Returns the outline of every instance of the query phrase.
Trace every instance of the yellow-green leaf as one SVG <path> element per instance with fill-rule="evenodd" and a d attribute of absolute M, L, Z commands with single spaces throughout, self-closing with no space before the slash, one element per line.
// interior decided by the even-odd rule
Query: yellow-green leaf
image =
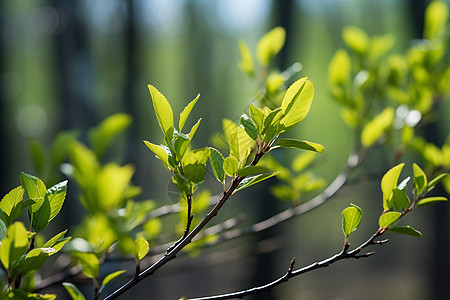
<path fill-rule="evenodd" d="M 397 187 L 398 179 L 402 170 L 403 166 L 404 168 L 404 163 L 402 163 L 392 168 L 388 171 L 386 173 L 383 177 L 381 181 L 381 188 L 383 195 L 383 208 L 386 212 L 387 211 L 392 207 L 393 203 L 392 204 L 393 190 Z"/>
<path fill-rule="evenodd" d="M 383 214 L 382 214 L 379 219 L 379 224 L 380 228 L 387 228 L 400 218 L 401 214 L 400 212 L 387 212 Z"/>
<path fill-rule="evenodd" d="M 223 164 L 223 168 L 225 172 L 228 176 L 233 177 L 236 173 L 239 167 L 239 163 L 237 159 L 233 156 L 228 156 L 230 157 L 225 158 Z"/>
<path fill-rule="evenodd" d="M 67 282 L 63 282 L 62 284 L 66 290 L 69 294 L 72 299 L 73 300 L 86 300 L 84 296 L 81 292 L 74 284 Z"/>
<path fill-rule="evenodd" d="M 349 26 L 344 29 L 342 33 L 342 37 L 344 41 L 350 49 L 359 54 L 364 54 L 368 51 L 370 44 L 370 39 L 367 34 L 366 32 L 361 29 L 354 26 Z"/>
<path fill-rule="evenodd" d="M 281 27 L 276 27 L 270 31 L 263 36 L 259 41 L 256 47 L 257 58 L 261 65 L 266 66 L 270 63 L 273 57 L 283 48 L 285 41 L 286 35 L 285 30 Z"/>
<path fill-rule="evenodd" d="M 174 130 L 173 112 L 171 107 L 169 103 L 163 94 L 158 91 L 155 87 L 150 84 L 148 86 L 151 96 L 155 112 L 159 125 L 165 136 L 168 142 L 171 143 L 172 141 Z"/>
<path fill-rule="evenodd" d="M 350 82 L 351 68 L 351 63 L 350 58 L 346 51 L 340 48 L 334 55 L 329 64 L 328 71 L 328 79 L 331 85 L 344 86 Z"/>
<path fill-rule="evenodd" d="M 421 232 L 408 225 L 409 226 L 393 226 L 388 229 L 389 232 L 391 232 L 408 235 L 418 237 L 422 237 L 422 236 Z"/>
<path fill-rule="evenodd" d="M 134 254 L 135 256 L 138 261 L 142 260 L 147 254 L 149 250 L 149 245 L 148 241 L 141 237 L 140 237 L 135 241 L 135 245 Z"/>
<path fill-rule="evenodd" d="M 308 80 L 309 79 L 305 77 L 298 80 L 291 85 L 286 92 L 283 98 L 281 106 L 282 112 L 281 110 L 282 118 L 280 123 L 284 126 L 285 130 L 300 122 L 305 118 L 309 111 L 311 106 L 314 95 L 314 88 L 312 82 Z"/>
<path fill-rule="evenodd" d="M 342 212 L 343 224 L 342 226 L 345 237 L 347 239 L 351 233 L 357 229 L 360 223 L 362 216 L 362 209 L 357 206 L 352 204 L 352 206 L 345 208 Z"/>
<path fill-rule="evenodd" d="M 250 76 L 252 77 L 254 74 L 254 69 L 253 64 L 252 55 L 247 45 L 244 41 L 240 40 L 239 43 L 238 42 L 241 57 L 241 61 L 238 64 L 239 68 Z"/>
<path fill-rule="evenodd" d="M 200 96 L 200 94 L 198 94 L 183 110 L 180 114 L 179 125 L 179 131 L 181 132 L 187 119 L 189 116 L 193 108 L 197 102 Z"/>
<path fill-rule="evenodd" d="M 424 206 L 433 205 L 433 204 L 445 201 L 447 201 L 447 198 L 445 197 L 427 197 L 429 198 L 425 198 L 417 202 L 417 206 Z"/>
<path fill-rule="evenodd" d="M 428 6 L 425 13 L 425 17 L 424 36 L 427 39 L 432 40 L 437 38 L 441 38 L 445 33 L 447 27 L 446 27 L 448 16 L 448 7 L 446 3 L 442 1 L 432 1 Z"/>
<path fill-rule="evenodd" d="M 363 129 L 361 135 L 361 141 L 364 147 L 368 148 L 374 144 L 391 126 L 393 122 L 395 114 L 392 108 L 388 107 L 382 111 L 379 115 L 375 116 Z"/>
<path fill-rule="evenodd" d="M 427 179 L 426 175 L 422 169 L 415 163 L 413 163 L 414 184 L 414 186 L 416 195 L 419 195 L 423 193 L 428 183 L 427 184 Z"/>
<path fill-rule="evenodd" d="M 324 152 L 324 148 L 322 145 L 315 143 L 307 141 L 297 140 L 293 139 L 281 138 L 279 140 L 278 138 L 277 146 L 284 148 L 293 148 L 307 150 L 315 152 L 323 153 Z"/>
<path fill-rule="evenodd" d="M 222 155 L 217 149 L 210 147 L 209 146 L 210 152 L 210 161 L 213 172 L 216 178 L 219 182 L 223 183 L 225 179 L 224 163 L 224 159 Z"/>

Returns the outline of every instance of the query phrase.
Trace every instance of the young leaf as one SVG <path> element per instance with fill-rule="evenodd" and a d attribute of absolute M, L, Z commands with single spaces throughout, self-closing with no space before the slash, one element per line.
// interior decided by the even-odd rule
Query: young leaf
<path fill-rule="evenodd" d="M 253 104 L 251 104 L 249 108 L 249 113 L 251 118 L 259 133 L 262 133 L 264 128 L 264 114 L 262 110 L 258 108 Z"/>
<path fill-rule="evenodd" d="M 441 174 L 436 177 L 429 182 L 426 188 L 426 192 L 430 192 L 438 183 L 442 181 L 445 177 L 450 176 L 448 173 L 445 173 Z"/>
<path fill-rule="evenodd" d="M 419 201 L 418 201 L 416 205 L 420 207 L 423 206 L 433 205 L 433 204 L 445 201 L 447 201 L 447 198 L 445 197 L 427 197 L 429 198 L 425 198 Z"/>
<path fill-rule="evenodd" d="M 367 33 L 360 29 L 354 26 L 349 26 L 344 29 L 342 33 L 342 37 L 344 41 L 350 49 L 359 54 L 364 54 L 368 51 L 370 44 L 370 39 L 367 34 Z"/>
<path fill-rule="evenodd" d="M 193 126 L 188 134 L 189 138 L 192 140 L 202 120 L 202 118 L 200 118 Z"/>
<path fill-rule="evenodd" d="M 61 245 L 57 247 L 54 246 L 57 245 L 62 242 L 64 242 L 63 244 L 67 243 L 70 239 L 71 238 L 64 238 L 65 234 L 67 233 L 67 229 L 59 233 L 43 244 L 42 248 L 50 248 L 50 247 L 55 249 L 55 251 L 59 251 L 62 247 L 64 245 Z"/>
<path fill-rule="evenodd" d="M 346 239 L 348 239 L 349 235 L 358 228 L 359 225 L 362 217 L 362 209 L 357 206 L 352 204 L 352 206 L 346 208 L 342 211 L 343 223 L 342 227 Z"/>
<path fill-rule="evenodd" d="M 210 161 L 213 172 L 216 178 L 219 182 L 223 183 L 225 179 L 224 163 L 224 159 L 222 155 L 217 149 L 210 147 L 209 146 L 210 152 Z"/>
<path fill-rule="evenodd" d="M 312 82 L 307 79 L 309 78 L 305 77 L 298 80 L 291 85 L 286 92 L 283 98 L 281 106 L 282 112 L 282 118 L 280 122 L 284 127 L 284 132 L 290 128 L 294 125 L 300 122 L 305 118 L 309 111 L 311 106 L 314 95 L 314 88 Z"/>
<path fill-rule="evenodd" d="M 22 186 L 20 186 L 12 190 L 7 194 L 4 196 L 0 203 L 0 208 L 1 212 L 0 216 L 7 226 L 9 226 L 14 219 L 18 217 L 19 216 L 13 216 L 13 212 L 14 208 L 18 206 L 22 202 L 24 194 L 24 190 Z M 20 210 L 19 217 L 22 212 L 22 210 Z"/>
<path fill-rule="evenodd" d="M 230 155 L 234 156 L 237 159 L 239 159 L 239 145 L 237 131 L 238 126 L 230 120 L 226 119 L 223 119 L 222 123 L 224 132 L 229 145 L 230 153 Z"/>
<path fill-rule="evenodd" d="M 78 259 L 81 264 L 83 268 L 83 273 L 90 278 L 94 278 L 98 276 L 99 274 L 99 261 L 95 254 L 91 253 L 88 253 L 78 252 L 73 254 Z"/>
<path fill-rule="evenodd" d="M 241 58 L 241 60 L 238 65 L 240 69 L 246 73 L 251 77 L 254 75 L 254 69 L 253 64 L 252 55 L 247 45 L 244 41 L 240 41 L 238 42 Z"/>
<path fill-rule="evenodd" d="M 13 263 L 17 261 L 26 251 L 28 247 L 28 236 L 27 231 L 24 226 L 22 222 L 15 222 L 8 227 L 7 232 L 7 237 L 2 240 L 0 247 L 0 259 L 5 269 L 10 269 Z"/>
<path fill-rule="evenodd" d="M 56 251 L 52 248 L 36 248 L 32 250 L 25 256 L 24 260 L 21 260 L 19 264 L 19 269 L 22 274 L 25 274 L 31 271 L 39 269 L 47 260 L 51 254 L 55 252 Z"/>
<path fill-rule="evenodd" d="M 135 245 L 134 254 L 135 256 L 138 261 L 142 260 L 147 254 L 149 250 L 149 245 L 148 241 L 141 237 L 140 237 L 135 241 Z"/>
<path fill-rule="evenodd" d="M 258 42 L 256 49 L 257 58 L 261 65 L 266 66 L 269 64 L 272 59 L 282 48 L 284 46 L 286 34 L 284 29 L 281 27 L 276 27 L 270 31 L 263 36 Z"/>
<path fill-rule="evenodd" d="M 37 232 L 41 231 L 46 228 L 50 220 L 51 212 L 51 206 L 49 201 L 46 197 L 37 211 L 30 213 L 31 221 L 31 225 L 33 229 Z"/>
<path fill-rule="evenodd" d="M 73 300 L 86 300 L 86 299 L 79 289 L 73 284 L 72 283 L 64 282 L 62 284 L 66 290 L 69 294 L 72 299 Z"/>
<path fill-rule="evenodd" d="M 388 229 L 387 231 L 393 232 L 395 233 L 404 234 L 417 237 L 422 237 L 422 236 L 421 232 L 413 228 L 408 225 L 409 226 L 393 226 L 389 228 Z"/>
<path fill-rule="evenodd" d="M 260 182 L 262 181 L 270 178 L 277 175 L 280 172 L 273 172 L 269 173 L 266 173 L 253 176 L 250 176 L 243 179 L 238 186 L 235 191 L 236 192 L 243 189 Z"/>
<path fill-rule="evenodd" d="M 118 135 L 123 131 L 131 124 L 132 120 L 131 116 L 123 113 L 119 113 L 110 116 L 104 120 L 96 127 L 90 130 L 88 134 L 88 137 L 90 144 L 96 155 L 98 157 L 102 156 L 107 148 Z"/>
<path fill-rule="evenodd" d="M 174 130 L 173 112 L 171 107 L 169 103 L 162 93 L 161 93 L 153 86 L 149 84 L 148 87 L 149 91 L 150 91 L 154 109 L 156 114 L 159 125 L 164 134 L 166 138 L 168 143 L 171 143 L 172 141 Z"/>
<path fill-rule="evenodd" d="M 241 177 L 252 176 L 265 173 L 272 173 L 273 171 L 266 167 L 262 166 L 247 166 L 237 171 L 236 174 L 237 175 Z"/>
<path fill-rule="evenodd" d="M 190 181 L 194 183 L 200 183 L 204 180 L 206 173 L 206 163 L 209 157 L 210 152 L 209 148 L 199 148 L 201 149 L 196 149 L 185 154 L 182 162 L 184 166 L 183 168 L 184 172 L 184 176 Z"/>
<path fill-rule="evenodd" d="M 393 189 L 397 187 L 398 178 L 399 178 L 401 172 L 404 165 L 404 163 L 402 163 L 392 168 L 388 171 L 386 173 L 383 177 L 381 181 L 381 188 L 383 195 L 383 207 L 384 211 L 388 211 L 392 206 L 393 205 L 392 201 Z"/>
<path fill-rule="evenodd" d="M 161 160 L 165 167 L 171 171 L 173 171 L 173 167 L 174 169 L 172 154 L 169 148 L 163 145 L 156 145 L 150 142 L 146 141 L 144 141 L 145 145 L 152 151 L 159 160 Z"/>
<path fill-rule="evenodd" d="M 425 13 L 425 19 L 424 38 L 431 40 L 439 38 L 445 34 L 447 21 L 448 17 L 448 8 L 445 2 L 439 1 L 432 1 L 428 6 Z"/>
<path fill-rule="evenodd" d="M 104 287 L 105 286 L 117 278 L 117 277 L 126 272 L 125 270 L 120 270 L 115 272 L 114 272 L 106 276 L 102 282 L 102 286 Z"/>
<path fill-rule="evenodd" d="M 181 132 L 185 124 L 185 123 L 189 116 L 193 108 L 197 102 L 200 96 L 200 94 L 198 94 L 195 99 L 192 100 L 183 110 L 180 114 L 179 125 L 179 131 Z"/>
<path fill-rule="evenodd" d="M 34 176 L 22 172 L 20 176 L 21 182 L 23 187 L 27 193 L 28 197 L 36 202 L 31 206 L 31 210 L 34 212 L 35 211 L 39 208 L 41 204 L 44 200 L 44 197 L 47 190 L 44 183 L 43 184 L 42 180 Z"/>
<path fill-rule="evenodd" d="M 236 173 L 239 168 L 239 163 L 237 159 L 233 156 L 228 156 L 230 157 L 225 158 L 223 164 L 223 169 L 227 176 L 233 177 Z"/>
<path fill-rule="evenodd" d="M 323 153 L 324 152 L 324 148 L 322 145 L 315 143 L 307 141 L 303 141 L 299 140 L 284 138 L 279 138 L 277 144 L 277 146 L 284 148 L 294 148 L 308 150 L 316 152 Z"/>
<path fill-rule="evenodd" d="M 350 58 L 346 51 L 340 48 L 334 55 L 332 59 L 329 64 L 328 73 L 328 79 L 331 85 L 344 86 L 348 84 L 350 80 L 351 70 L 351 63 Z"/>
<path fill-rule="evenodd" d="M 246 114 L 243 114 L 240 119 L 240 123 L 243 127 L 249 136 L 254 140 L 256 140 L 258 135 L 258 131 L 253 122 Z"/>
<path fill-rule="evenodd" d="M 375 116 L 363 129 L 361 133 L 361 141 L 364 147 L 368 148 L 374 144 L 391 126 L 393 122 L 395 114 L 392 108 L 388 107 L 382 111 L 379 115 Z"/>
<path fill-rule="evenodd" d="M 394 190 L 393 188 L 393 193 L 392 200 L 394 208 L 398 211 L 407 209 L 408 208 L 410 204 L 410 200 L 408 196 L 406 195 L 406 191 L 403 189 L 395 188 Z"/>
<path fill-rule="evenodd" d="M 414 184 L 415 194 L 418 195 L 422 194 L 426 187 L 428 183 L 427 184 L 427 179 L 426 175 L 422 169 L 415 163 L 413 163 Z"/>
<path fill-rule="evenodd" d="M 393 224 L 399 217 L 400 219 L 401 213 L 399 212 L 386 212 L 379 217 L 379 224 L 380 228 L 386 228 Z"/>
<path fill-rule="evenodd" d="M 53 186 L 49 189 L 47 191 L 45 196 L 48 200 L 50 204 L 51 210 L 49 221 L 51 221 L 60 211 L 65 199 L 67 191 L 67 185 L 68 181 L 66 180 L 65 180 Z"/>

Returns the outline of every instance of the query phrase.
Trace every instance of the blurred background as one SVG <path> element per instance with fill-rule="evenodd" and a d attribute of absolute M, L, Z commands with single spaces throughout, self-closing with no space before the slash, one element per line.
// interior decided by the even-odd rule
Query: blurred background
<path fill-rule="evenodd" d="M 51 1 L 0 0 L 0 120 L 1 124 L 0 191 L 2 195 L 19 184 L 19 172 L 35 173 L 31 164 L 29 144 L 34 138 L 48 146 L 58 131 L 78 128 L 82 133 L 113 113 L 124 112 L 133 116 L 133 123 L 111 155 L 136 166 L 135 184 L 143 187 L 143 198 L 154 198 L 161 206 L 170 202 L 168 195 L 170 176 L 142 143 L 143 139 L 157 141 L 162 139 L 154 114 L 146 84 L 152 83 L 168 98 L 176 114 L 200 92 L 201 96 L 191 120 L 204 117 L 194 143 L 197 148 L 209 144 L 211 135 L 221 130 L 221 118 L 237 119 L 254 99 L 258 87 L 237 68 L 239 57 L 238 40 L 243 38 L 252 50 L 261 36 L 275 26 L 285 27 L 287 35 L 286 46 L 276 58 L 276 65 L 281 71 L 298 61 L 304 66 L 299 76 L 308 76 L 315 84 L 315 97 L 310 114 L 294 134 L 300 138 L 320 143 L 327 149 L 315 167 L 317 173 L 331 182 L 345 166 L 352 138 L 349 131 L 340 118 L 337 105 L 330 96 L 327 81 L 328 64 L 336 49 L 343 47 L 341 31 L 345 26 L 356 25 L 372 35 L 390 33 L 396 37 L 394 51 L 403 51 L 411 39 L 422 37 L 424 11 L 428 0 L 389 0 L 369 1 L 347 0 L 284 0 L 280 1 L 260 0 L 115 0 L 55 0 Z M 341 250 L 342 239 L 340 211 L 354 201 L 364 210 L 362 226 L 354 235 L 354 246 L 376 231 L 380 196 L 379 177 L 362 183 L 351 183 L 332 200 L 312 212 L 283 224 L 275 229 L 205 250 L 200 257 L 177 259 L 119 299 L 150 297 L 154 299 L 175 299 L 182 296 L 200 296 L 243 289 L 269 282 L 285 273 L 293 256 L 299 267 L 330 256 Z M 421 239 L 396 235 L 389 244 L 375 249 L 378 254 L 366 260 L 346 261 L 296 278 L 268 293 L 250 299 L 445 299 L 450 293 L 448 282 L 449 260 L 449 204 L 417 211 L 411 219 L 425 236 Z M 289 205 L 272 199 L 263 205 L 257 201 L 267 190 L 260 186 L 232 199 L 223 214 L 247 213 L 247 223 L 262 220 Z M 67 212 L 61 226 L 71 226 L 82 217 Z M 373 160 L 366 168 L 374 168 L 382 174 L 389 166 Z M 63 209 L 76 208 L 76 196 L 68 199 Z M 440 124 L 442 133 L 441 144 L 448 133 L 448 122 Z M 449 110 L 440 113 L 448 118 Z M 55 290 L 65 296 L 65 290 Z"/>

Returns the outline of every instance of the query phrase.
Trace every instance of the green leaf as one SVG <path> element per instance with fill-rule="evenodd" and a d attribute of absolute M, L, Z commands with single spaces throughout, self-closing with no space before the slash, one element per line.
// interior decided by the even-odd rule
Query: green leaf
<path fill-rule="evenodd" d="M 190 145 L 191 139 L 188 135 L 182 133 L 176 132 L 174 134 L 174 139 L 173 143 L 176 157 L 177 157 L 177 160 L 181 160 Z"/>
<path fill-rule="evenodd" d="M 34 176 L 22 172 L 20 176 L 21 181 L 22 185 L 26 192 L 29 198 L 35 201 L 35 205 L 34 203 L 31 207 L 31 209 L 33 212 L 37 210 L 41 205 L 44 200 L 45 194 L 47 190 L 44 183 L 38 178 Z"/>
<path fill-rule="evenodd" d="M 416 195 L 419 195 L 423 193 L 428 183 L 427 182 L 427 178 L 425 172 L 415 163 L 413 163 L 414 184 L 414 186 Z"/>
<path fill-rule="evenodd" d="M 67 185 L 68 181 L 66 180 L 65 180 L 53 186 L 49 189 L 47 191 L 45 196 L 48 200 L 50 204 L 51 210 L 50 217 L 49 221 L 51 221 L 60 211 L 65 199 L 67 191 Z"/>
<path fill-rule="evenodd" d="M 427 39 L 431 40 L 435 39 L 440 38 L 445 34 L 446 30 L 446 26 L 448 18 L 448 8 L 446 3 L 442 1 L 432 1 L 428 6 L 425 12 L 425 16 L 424 37 Z"/>
<path fill-rule="evenodd" d="M 237 133 L 237 127 L 238 127 L 235 123 L 230 120 L 226 119 L 223 119 L 222 123 L 224 132 L 229 146 L 230 151 L 230 155 L 234 156 L 237 159 L 239 159 L 239 145 Z"/>
<path fill-rule="evenodd" d="M 165 136 L 169 144 L 172 142 L 174 130 L 173 112 L 171 107 L 169 103 L 162 93 L 161 93 L 153 86 L 149 83 L 148 88 L 150 92 L 155 112 L 159 125 Z"/>
<path fill-rule="evenodd" d="M 240 182 L 235 191 L 236 192 L 255 184 L 267 179 L 271 178 L 271 177 L 275 176 L 280 172 L 273 172 L 269 173 L 266 173 L 253 176 L 250 176 L 245 178 Z"/>
<path fill-rule="evenodd" d="M 43 265 L 47 260 L 51 254 L 55 252 L 56 251 L 52 248 L 37 248 L 32 250 L 25 256 L 24 260 L 21 260 L 19 266 L 20 273 L 24 275 L 29 272 L 35 270 L 36 270 L 43 266 Z"/>
<path fill-rule="evenodd" d="M 189 180 L 195 183 L 199 183 L 203 181 L 205 177 L 206 173 L 206 163 L 209 157 L 210 153 L 209 148 L 199 148 L 201 149 L 196 149 L 185 154 L 185 155 L 182 161 L 184 166 L 183 169 L 185 177 Z"/>
<path fill-rule="evenodd" d="M 273 171 L 266 167 L 262 166 L 247 166 L 237 171 L 236 174 L 237 175 L 241 177 L 252 176 L 265 173 L 272 173 Z"/>
<path fill-rule="evenodd" d="M 426 188 L 426 192 L 430 192 L 437 184 L 443 180 L 448 176 L 450 176 L 448 173 L 445 173 L 441 174 L 436 177 L 429 182 Z"/>
<path fill-rule="evenodd" d="M 422 237 L 422 236 L 421 232 L 413 228 L 408 225 L 409 226 L 394 226 L 390 227 L 387 231 L 396 233 L 408 235 L 418 237 Z"/>
<path fill-rule="evenodd" d="M 263 36 L 258 42 L 256 48 L 256 52 L 258 60 L 262 66 L 267 66 L 275 55 L 283 48 L 285 41 L 286 34 L 284 29 L 281 27 L 276 27 L 270 31 Z"/>
<path fill-rule="evenodd" d="M 7 237 L 7 226 L 4 221 L 0 219 L 0 242 Z"/>
<path fill-rule="evenodd" d="M 315 159 L 317 154 L 313 152 L 303 152 L 298 155 L 295 158 L 292 162 L 292 170 L 296 172 L 300 172 L 307 168 Z"/>
<path fill-rule="evenodd" d="M 266 90 L 268 94 L 272 94 L 278 91 L 283 85 L 286 79 L 284 75 L 277 72 L 273 72 L 267 76 L 266 83 Z"/>
<path fill-rule="evenodd" d="M 419 201 L 418 201 L 416 205 L 420 207 L 423 206 L 433 205 L 433 204 L 445 201 L 447 201 L 447 198 L 445 197 L 427 197 L 429 198 L 425 198 Z"/>
<path fill-rule="evenodd" d="M 253 104 L 251 104 L 249 108 L 249 113 L 251 118 L 259 133 L 262 133 L 264 129 L 264 114 L 262 110 L 258 108 Z"/>
<path fill-rule="evenodd" d="M 131 165 L 120 166 L 113 163 L 107 163 L 101 170 L 98 176 L 97 183 L 97 195 L 96 199 L 98 208 L 104 211 L 107 211 L 119 208 L 123 203 L 125 193 L 131 182 L 131 179 L 134 174 L 134 167 Z"/>
<path fill-rule="evenodd" d="M 88 136 L 89 142 L 97 157 L 101 157 L 109 146 L 112 144 L 113 140 L 131 124 L 132 120 L 131 116 L 123 113 L 118 113 L 108 117 L 102 121 L 99 125 L 92 129 L 88 132 Z"/>
<path fill-rule="evenodd" d="M 314 88 L 312 82 L 307 79 L 309 78 L 305 77 L 298 80 L 291 85 L 286 92 L 282 100 L 281 109 L 282 118 L 279 122 L 284 126 L 285 130 L 287 130 L 304 119 L 308 113 L 310 109 L 314 95 Z"/>
<path fill-rule="evenodd" d="M 34 167 L 37 172 L 42 174 L 44 171 L 45 164 L 46 160 L 46 151 L 43 145 L 38 141 L 34 139 L 30 141 L 29 146 L 30 154 L 32 161 Z"/>
<path fill-rule="evenodd" d="M 365 54 L 369 49 L 370 43 L 370 39 L 365 31 L 353 26 L 349 26 L 344 29 L 342 33 L 342 37 L 344 41 L 350 49 L 359 54 Z"/>
<path fill-rule="evenodd" d="M 406 210 L 410 205 L 410 200 L 408 196 L 406 194 L 406 190 L 404 189 L 400 189 L 396 188 L 394 189 L 393 190 L 393 198 L 392 200 L 394 208 L 398 211 L 402 210 Z"/>
<path fill-rule="evenodd" d="M 277 146 L 284 148 L 294 148 L 308 150 L 316 152 L 322 153 L 324 152 L 324 148 L 322 145 L 315 143 L 307 141 L 298 140 L 285 138 L 279 138 L 277 144 Z"/>
<path fill-rule="evenodd" d="M 180 114 L 179 125 L 179 131 L 181 132 L 185 124 L 185 123 L 189 116 L 193 108 L 197 102 L 200 96 L 200 94 L 198 94 L 183 110 Z"/>
<path fill-rule="evenodd" d="M 149 251 L 149 245 L 148 241 L 141 237 L 139 237 L 135 242 L 134 254 L 137 260 L 139 261 L 143 259 L 147 254 Z"/>
<path fill-rule="evenodd" d="M 102 286 L 105 286 L 117 278 L 117 277 L 126 272 L 126 270 L 121 270 L 114 272 L 106 276 L 102 282 Z"/>
<path fill-rule="evenodd" d="M 145 145 L 152 151 L 159 160 L 161 160 L 165 167 L 171 171 L 173 170 L 173 159 L 172 154 L 169 148 L 163 145 L 156 145 L 150 142 L 146 141 L 144 141 Z"/>
<path fill-rule="evenodd" d="M 258 131 L 253 122 L 246 114 L 243 114 L 240 119 L 240 124 L 242 125 L 249 136 L 250 137 L 254 140 L 256 140 L 258 135 Z"/>
<path fill-rule="evenodd" d="M 233 177 L 236 173 L 239 168 L 239 163 L 237 159 L 233 156 L 228 156 L 230 157 L 225 158 L 223 164 L 223 169 L 227 176 Z"/>
<path fill-rule="evenodd" d="M 50 220 L 51 212 L 51 206 L 49 200 L 45 198 L 38 210 L 34 212 L 30 212 L 30 215 L 32 220 L 31 225 L 33 229 L 37 232 L 41 231 L 46 228 Z"/>
<path fill-rule="evenodd" d="M 328 79 L 331 85 L 346 86 L 350 82 L 351 68 L 351 63 L 350 58 L 346 51 L 340 48 L 334 55 L 332 59 L 329 64 L 328 73 Z"/>
<path fill-rule="evenodd" d="M 393 122 L 395 114 L 393 109 L 390 106 L 382 111 L 379 115 L 375 116 L 363 129 L 361 135 L 361 141 L 364 147 L 368 148 L 374 144 L 391 126 Z"/>
<path fill-rule="evenodd" d="M 247 45 L 244 41 L 241 40 L 238 42 L 241 59 L 241 60 L 238 64 L 239 68 L 246 73 L 251 77 L 254 75 L 254 69 L 253 64 L 252 55 Z"/>
<path fill-rule="evenodd" d="M 19 186 L 11 191 L 3 197 L 0 203 L 1 216 L 3 220 L 7 226 L 12 222 L 12 218 L 9 217 L 13 214 L 12 213 L 13 209 L 19 205 L 22 202 L 24 194 L 24 190 L 22 186 Z M 17 217 L 19 216 L 14 216 L 14 220 Z M 22 212 L 21 210 L 20 213 Z"/>
<path fill-rule="evenodd" d="M 342 212 L 343 224 L 342 226 L 345 237 L 347 240 L 351 233 L 357 229 L 361 221 L 362 215 L 362 209 L 357 206 L 352 204 L 352 206 L 345 208 Z"/>
<path fill-rule="evenodd" d="M 7 238 L 3 239 L 0 247 L 0 259 L 5 269 L 9 270 L 12 266 L 26 251 L 28 247 L 28 233 L 24 226 L 22 222 L 15 222 L 8 227 L 7 232 Z"/>
<path fill-rule="evenodd" d="M 393 205 L 392 199 L 393 195 L 393 190 L 398 187 L 397 186 L 398 179 L 402 170 L 404 163 L 402 163 L 392 168 L 388 171 L 386 173 L 383 177 L 381 181 L 381 188 L 383 195 L 383 207 L 384 211 L 388 211 Z"/>
<path fill-rule="evenodd" d="M 57 296 L 58 295 L 52 294 L 42 294 L 26 292 L 20 289 L 12 289 L 6 293 L 6 299 L 21 300 L 55 300 Z"/>
<path fill-rule="evenodd" d="M 72 283 L 64 282 L 62 284 L 73 300 L 86 300 L 86 299 L 79 289 L 73 284 Z"/>
<path fill-rule="evenodd" d="M 79 261 L 81 264 L 83 268 L 83 273 L 90 278 L 94 278 L 98 276 L 99 274 L 99 261 L 95 254 L 91 253 L 78 252 L 73 254 Z"/>
<path fill-rule="evenodd" d="M 193 126 L 188 134 L 188 135 L 190 138 L 192 140 L 202 120 L 202 118 L 200 118 Z"/>
<path fill-rule="evenodd" d="M 400 212 L 386 212 L 379 217 L 379 224 L 380 228 L 387 228 L 400 218 L 401 214 Z"/>
<path fill-rule="evenodd" d="M 55 251 L 56 252 L 49 254 L 51 255 L 55 254 L 61 250 L 63 246 L 71 240 L 71 237 L 64 238 L 64 236 L 67 232 L 67 230 L 65 230 L 61 232 L 53 237 L 45 243 L 42 247 L 43 248 L 48 248 L 50 247 L 54 249 Z"/>
<path fill-rule="evenodd" d="M 223 183 L 225 179 L 224 162 L 224 158 L 220 152 L 216 149 L 211 147 L 209 147 L 210 151 L 210 161 L 213 172 L 216 178 L 219 182 Z"/>

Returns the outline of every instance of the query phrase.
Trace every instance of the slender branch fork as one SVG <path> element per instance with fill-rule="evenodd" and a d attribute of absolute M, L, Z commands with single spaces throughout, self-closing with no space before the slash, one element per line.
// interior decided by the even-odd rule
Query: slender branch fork
<path fill-rule="evenodd" d="M 224 193 L 222 197 L 212 209 L 192 231 L 183 238 L 170 247 L 166 254 L 155 263 L 133 278 L 109 295 L 102 299 L 107 300 L 115 299 L 134 286 L 143 279 L 153 274 L 157 270 L 171 260 L 175 258 L 178 253 L 187 245 L 191 242 L 196 235 L 214 218 L 225 203 L 230 197 L 244 178 L 245 177 L 235 176 L 232 181 L 230 186 Z M 265 153 L 271 149 L 269 144 L 263 151 L 256 153 L 255 157 L 250 165 L 256 165 Z"/>

